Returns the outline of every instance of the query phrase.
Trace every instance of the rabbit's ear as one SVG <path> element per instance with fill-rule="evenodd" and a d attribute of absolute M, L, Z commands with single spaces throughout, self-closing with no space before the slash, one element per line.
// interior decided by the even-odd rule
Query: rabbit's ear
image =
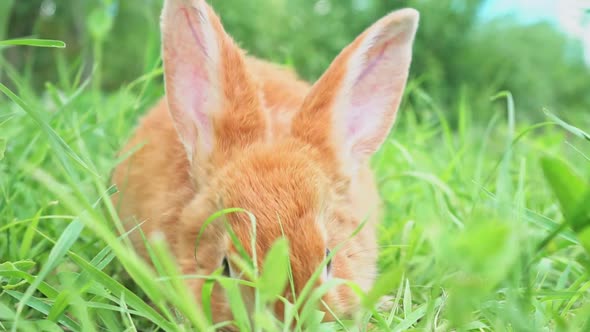
<path fill-rule="evenodd" d="M 411 9 L 404 9 L 393 12 L 378 21 L 365 31 L 340 53 L 328 69 L 312 88 L 305 100 L 299 113 L 294 117 L 292 130 L 294 135 L 320 148 L 347 168 L 354 167 L 344 171 L 351 172 L 375 152 L 387 137 L 394 121 L 407 80 L 412 54 L 412 47 L 419 20 L 418 11 Z"/>
<path fill-rule="evenodd" d="M 207 159 L 215 152 L 226 152 L 237 147 L 243 147 L 265 136 L 266 119 L 262 110 L 256 86 L 246 68 L 244 56 L 241 50 L 225 32 L 219 19 L 204 0 L 165 0 L 161 23 L 165 82 L 169 110 L 180 138 L 186 149 L 189 161 L 194 162 L 194 158 Z"/>

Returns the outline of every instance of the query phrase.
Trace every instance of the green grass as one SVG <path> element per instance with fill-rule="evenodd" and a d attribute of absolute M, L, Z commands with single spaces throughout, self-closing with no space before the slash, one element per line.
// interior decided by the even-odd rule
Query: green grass
<path fill-rule="evenodd" d="M 373 161 L 386 211 L 380 230 L 380 276 L 374 289 L 364 296 L 365 308 L 353 319 L 322 325 L 311 305 L 301 313 L 299 328 L 304 320 L 308 330 L 336 330 L 355 331 L 376 330 L 579 331 L 590 331 L 590 194 L 588 176 L 590 148 L 586 133 L 549 113 L 544 123 L 523 123 L 509 93 L 501 93 L 493 101 L 481 102 L 467 94 L 458 96 L 457 109 L 446 109 L 421 89 L 418 80 L 410 82 L 395 130 Z M 162 94 L 160 65 L 112 94 L 101 93 L 98 85 L 82 79 L 80 67 L 56 62 L 58 77 L 39 94 L 30 87 L 36 77 L 20 73 L 3 61 L 3 71 L 12 87 L 0 86 L 0 158 L 0 331 L 102 331 L 181 331 L 210 329 L 207 312 L 196 309 L 197 299 L 188 295 L 174 265 L 169 261 L 165 243 L 156 242 L 152 248 L 159 267 L 153 272 L 130 251 L 116 231 L 117 220 L 109 195 L 115 190 L 108 185 L 110 173 L 117 161 L 114 154 L 129 136 L 137 120 Z M 269 274 L 254 278 L 259 300 L 254 317 L 258 331 L 290 330 L 272 320 L 264 304 L 277 293 L 269 284 Z M 235 325 L 251 330 L 235 281 L 213 276 L 226 287 L 236 313 Z M 280 241 L 271 257 L 272 275 L 280 274 L 285 247 Z M 53 41 L 18 40 L 14 45 L 61 46 Z M 392 298 L 387 309 L 377 308 L 375 301 L 386 293 Z M 458 114 L 457 124 L 447 122 L 446 113 Z M 294 316 L 296 305 L 288 310 Z"/>

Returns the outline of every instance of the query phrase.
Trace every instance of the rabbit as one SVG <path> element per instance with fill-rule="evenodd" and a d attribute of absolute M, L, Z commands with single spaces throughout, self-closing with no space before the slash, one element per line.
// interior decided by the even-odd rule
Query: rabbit
<path fill-rule="evenodd" d="M 215 212 L 225 208 L 242 208 L 255 215 L 257 232 L 255 247 L 259 267 L 273 242 L 284 235 L 288 242 L 294 288 L 284 289 L 285 298 L 291 299 L 299 293 L 330 251 L 342 244 L 322 272 L 316 286 L 331 278 L 350 280 L 366 292 L 372 287 L 377 273 L 377 244 L 376 229 L 381 213 L 381 202 L 369 160 L 389 135 L 406 85 L 420 13 L 410 8 L 394 11 L 371 25 L 342 51 L 314 84 L 303 81 L 290 69 L 247 55 L 225 31 L 219 18 L 205 0 L 165 0 L 161 18 L 162 55 L 164 68 L 165 96 L 144 118 L 120 154 L 133 153 L 115 168 L 112 179 L 118 190 L 113 198 L 126 228 L 130 229 L 140 223 L 143 234 L 132 232 L 131 240 L 139 255 L 149 261 L 143 235 L 149 239 L 157 234 L 163 235 L 182 273 L 208 275 L 223 267 L 227 276 L 240 277 L 239 266 L 228 257 L 237 252 L 223 223 L 214 222 L 204 228 L 197 247 L 196 242 L 204 222 Z M 351 316 L 360 308 L 360 298 L 349 286 L 342 285 L 330 290 L 323 298 L 330 310 L 322 306 L 327 321 L 334 319 L 332 315 Z M 252 256 L 250 219 L 246 213 L 230 213 L 226 220 L 248 254 Z M 231 320 L 232 316 L 223 288 L 215 286 L 211 298 L 213 321 L 218 322 Z M 196 299 L 200 299 L 203 280 L 187 280 Z M 284 304 L 278 300 L 273 308 L 277 317 L 283 318 Z M 251 299 L 252 293 L 244 289 L 244 299 Z"/>

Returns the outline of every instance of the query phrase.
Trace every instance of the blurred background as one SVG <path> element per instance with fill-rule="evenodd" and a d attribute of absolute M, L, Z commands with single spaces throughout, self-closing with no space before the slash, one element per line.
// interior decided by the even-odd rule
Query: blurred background
<path fill-rule="evenodd" d="M 251 54 L 290 66 L 309 81 L 319 77 L 339 51 L 376 20 L 398 7 L 415 7 L 421 14 L 411 73 L 394 133 L 373 160 L 386 212 L 379 232 L 380 266 L 385 280 L 379 292 L 403 292 L 403 307 L 387 319 L 415 329 L 445 331 L 453 328 L 433 328 L 438 322 L 453 321 L 449 326 L 487 330 L 544 331 L 590 331 L 590 255 L 590 224 L 586 214 L 571 213 L 575 199 L 585 197 L 579 206 L 590 206 L 587 177 L 590 163 L 590 22 L 590 0 L 208 0 L 220 15 L 227 31 Z M 89 261 L 97 254 L 121 244 L 91 228 L 109 224 L 113 213 L 104 197 L 115 189 L 107 187 L 112 169 L 121 159 L 114 156 L 130 135 L 138 119 L 164 92 L 161 72 L 159 18 L 163 0 L 0 0 L 0 81 L 14 91 L 0 87 L 0 263 L 26 261 L 23 270 L 50 271 L 56 259 L 53 239 L 68 239 L 74 251 Z M 113 278 L 93 279 L 110 290 L 96 300 L 117 305 L 113 309 L 102 307 L 87 310 L 111 331 L 123 330 L 119 309 L 131 302 L 113 301 L 111 285 L 124 279 L 131 289 L 154 289 L 144 281 L 136 286 L 128 280 L 123 264 L 108 264 L 104 272 Z M 87 292 L 73 281 L 72 271 L 86 268 L 77 261 L 65 260 L 44 281 L 68 294 Z M 63 40 L 67 48 L 46 48 L 11 45 L 3 40 L 28 37 Z M 69 316 L 89 320 L 77 301 L 66 305 L 60 293 L 49 317 Z M 0 287 L 0 304 L 20 302 L 23 279 L 11 277 L 6 292 Z M 87 214 L 93 215 L 80 237 L 66 230 Z M 34 307 L 22 317 L 47 317 L 44 307 Z M 85 306 L 95 308 L 94 287 L 90 288 Z M 152 323 L 138 316 L 140 332 Z M 119 262 L 130 262 L 127 254 L 117 254 Z M 511 108 L 509 95 L 500 91 L 510 91 L 516 106 Z M 587 176 L 577 176 L 570 168 Z M 32 327 L 23 331 L 42 331 Z"/>
<path fill-rule="evenodd" d="M 415 7 L 422 15 L 412 70 L 413 87 L 427 92 L 452 121 L 459 96 L 486 101 L 500 90 L 508 90 L 514 95 L 520 115 L 539 119 L 544 107 L 569 118 L 590 110 L 590 2 L 583 0 L 552 1 L 548 0 L 399 0 L 271 0 L 228 1 L 211 0 L 229 32 L 250 53 L 295 67 L 303 78 L 312 80 L 318 77 L 338 52 L 366 27 L 386 13 L 400 7 Z M 104 91 L 114 90 L 159 66 L 159 16 L 162 0 L 125 1 L 111 0 L 66 1 L 62 0 L 1 0 L 0 5 L 0 39 L 34 36 L 40 38 L 60 39 L 66 42 L 67 48 L 58 52 L 51 49 L 17 47 L 3 52 L 0 59 L 17 71 L 34 78 L 34 88 L 41 89 L 47 81 L 64 85 L 73 74 L 67 71 L 82 69 L 82 79 L 94 70 L 93 85 Z M 489 107 L 487 113 L 473 108 L 473 118 L 488 119 Z"/>

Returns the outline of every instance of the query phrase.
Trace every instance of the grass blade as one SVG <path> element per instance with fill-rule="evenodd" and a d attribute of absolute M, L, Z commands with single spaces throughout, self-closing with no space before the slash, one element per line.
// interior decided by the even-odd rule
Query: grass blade
<path fill-rule="evenodd" d="M 0 40 L 0 47 L 5 46 L 27 46 L 42 47 L 61 48 L 65 48 L 66 44 L 62 41 L 58 40 L 45 39 L 23 38 L 18 39 Z"/>
<path fill-rule="evenodd" d="M 64 151 L 73 159 L 83 167 L 90 173 L 96 176 L 99 176 L 79 157 L 76 154 L 54 130 L 43 119 L 42 113 L 30 107 L 20 98 L 4 85 L 0 82 L 0 91 L 1 91 L 27 113 L 41 128 L 47 135 L 55 153 L 68 173 L 73 176 L 73 172 L 63 152 Z"/>
<path fill-rule="evenodd" d="M 35 291 L 44 279 L 57 264 L 60 259 L 64 256 L 78 238 L 84 227 L 81 221 L 77 220 L 73 220 L 66 228 L 52 249 L 47 260 L 43 266 L 37 277 L 25 292 L 20 300 L 17 308 L 15 322 L 12 328 L 12 332 L 16 332 L 19 317 L 22 312 L 26 302 L 30 299 Z"/>

